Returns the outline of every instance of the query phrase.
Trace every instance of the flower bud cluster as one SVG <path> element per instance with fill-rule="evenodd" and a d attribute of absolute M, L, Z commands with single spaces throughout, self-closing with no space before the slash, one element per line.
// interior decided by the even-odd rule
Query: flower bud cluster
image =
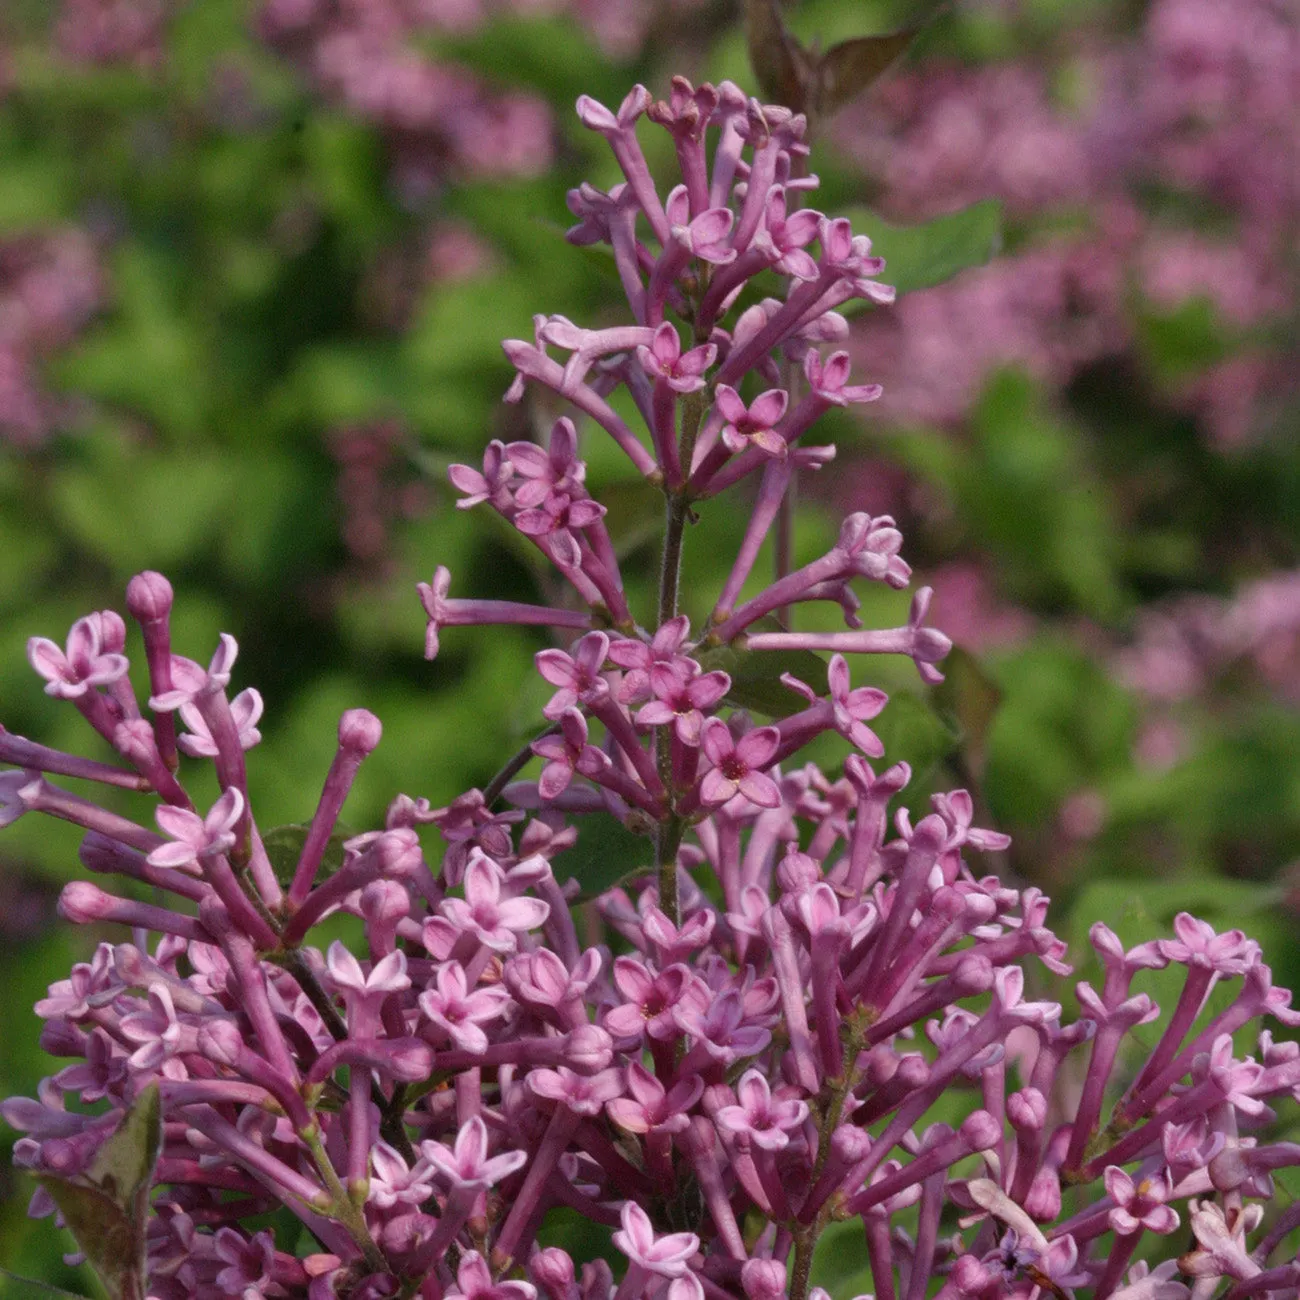
<path fill-rule="evenodd" d="M 567 418 L 547 446 L 492 443 L 480 468 L 452 471 L 468 503 L 491 505 L 548 555 L 579 599 L 556 608 L 450 597 L 445 569 L 421 589 L 432 656 L 444 627 L 489 622 L 547 625 L 577 637 L 536 657 L 550 697 L 537 779 L 507 784 L 522 764 L 443 808 L 400 794 L 381 829 L 350 838 L 332 875 L 321 864 L 357 770 L 382 739 L 379 721 L 361 708 L 345 712 L 317 808 L 290 870 L 272 866 L 247 775 L 263 703 L 251 686 L 232 694 L 239 647 L 225 634 L 206 667 L 171 648 L 171 586 L 155 572 L 131 580 L 126 606 L 141 630 L 150 695 L 142 704 L 129 681 L 125 620 L 108 610 L 79 619 L 63 645 L 33 638 L 28 657 L 50 694 L 71 703 L 120 758 L 104 764 L 1 732 L 0 824 L 40 812 L 83 826 L 82 865 L 123 885 L 69 884 L 60 907 L 71 923 L 125 926 L 38 1003 L 45 1049 L 72 1062 L 0 1112 L 20 1133 L 18 1163 L 49 1178 L 82 1177 L 135 1098 L 156 1084 L 165 1115 L 147 1240 L 150 1296 L 558 1300 L 803 1300 L 812 1294 L 813 1251 L 831 1224 L 853 1223 L 878 1297 L 1294 1295 L 1300 1276 L 1285 1252 L 1300 1215 L 1272 1206 L 1274 1172 L 1300 1162 L 1300 1146 L 1270 1139 L 1271 1105 L 1300 1089 L 1300 1050 L 1259 1031 L 1255 1055 L 1238 1055 L 1262 1018 L 1300 1024 L 1253 941 L 1180 915 L 1173 937 L 1128 949 L 1101 923 L 1090 935 L 1103 978 L 1077 984 L 1074 1010 L 1039 995 L 1045 976 L 1071 973 L 1041 892 L 978 873 L 970 858 L 1006 848 L 1006 836 L 977 827 L 969 793 L 937 795 L 922 816 L 895 805 L 912 777 L 870 729 L 885 694 L 852 684 L 844 652 L 906 653 L 930 681 L 948 643 L 924 625 L 929 593 L 918 592 L 906 628 L 811 635 L 752 629 L 768 614 L 806 600 L 834 599 L 853 624 L 852 578 L 908 585 L 893 521 L 851 514 L 829 554 L 740 599 L 814 414 L 850 394 L 844 361 L 819 355 L 836 302 L 879 293 L 865 240 L 790 203 L 802 122 L 734 92 L 677 82 L 666 106 L 636 90 L 616 114 L 582 100 L 582 118 L 607 136 L 628 180 L 609 195 L 579 191 L 580 231 L 612 242 L 636 323 L 595 331 L 540 317 L 535 342 L 506 345 L 523 378 L 556 389 L 617 441 L 666 497 L 665 581 L 651 630 L 636 623 Z M 676 563 L 690 504 L 753 472 L 762 479 L 740 557 L 700 640 L 676 611 Z M 716 648 L 833 650 L 825 687 L 786 679 L 795 711 L 758 727 L 730 703 L 731 678 L 706 657 Z M 655 843 L 584 918 L 564 862 L 587 816 L 614 816 Z M 643 110 L 673 133 L 685 183 L 660 202 L 633 130 Z M 561 1206 L 610 1231 L 610 1257 L 581 1266 L 545 1238 L 548 1214 Z M 156 830 L 63 788 L 66 779 L 153 793 Z M 835 779 L 796 759 L 810 739 L 834 730 L 855 749 Z M 779 374 L 778 353 L 800 367 L 810 389 L 740 396 L 744 376 Z M 774 268 L 789 279 L 788 295 L 726 315 L 751 276 Z M 605 401 L 612 382 L 626 383 L 649 431 L 642 442 Z M 1136 983 L 1157 969 L 1182 975 L 1165 1014 Z M 350 915 L 365 945 L 313 942 L 320 921 Z M 211 769 L 221 794 L 197 807 L 184 759 Z M 297 1217 L 298 1234 L 260 1226 L 277 1209 Z M 668 314 L 692 325 L 688 348 Z M 43 1188 L 32 1213 L 56 1209 Z"/>

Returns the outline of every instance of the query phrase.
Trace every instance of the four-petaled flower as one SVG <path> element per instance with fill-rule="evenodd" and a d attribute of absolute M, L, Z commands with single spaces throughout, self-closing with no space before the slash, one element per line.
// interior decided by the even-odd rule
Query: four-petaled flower
<path fill-rule="evenodd" d="M 510 483 L 514 473 L 514 466 L 500 440 L 492 440 L 485 449 L 482 472 L 464 464 L 453 464 L 448 471 L 448 476 L 453 485 L 464 494 L 456 503 L 458 508 L 467 509 L 487 500 L 497 510 L 507 510 L 511 504 Z"/>
<path fill-rule="evenodd" d="M 125 676 L 129 667 L 127 658 L 119 653 L 107 651 L 102 642 L 102 620 L 92 615 L 77 620 L 69 632 L 64 649 L 45 637 L 31 637 L 27 644 L 27 656 L 32 667 L 46 682 L 45 693 L 65 700 L 79 698 L 95 687 L 111 684 Z"/>
<path fill-rule="evenodd" d="M 616 1098 L 607 1104 L 608 1116 L 625 1131 L 641 1134 L 650 1132 L 679 1133 L 688 1126 L 690 1111 L 702 1095 L 704 1083 L 698 1074 L 677 1080 L 669 1090 L 638 1061 L 633 1061 L 626 1071 L 626 1084 L 630 1096 Z"/>
<path fill-rule="evenodd" d="M 679 659 L 671 663 L 658 663 L 650 668 L 649 679 L 655 697 L 635 714 L 635 721 L 643 726 L 672 724 L 677 738 L 683 745 L 699 747 L 705 712 L 716 707 L 731 687 L 731 678 L 720 670 L 704 672 L 695 660 Z"/>
<path fill-rule="evenodd" d="M 655 665 L 673 663 L 684 657 L 678 654 L 689 632 L 688 616 L 678 615 L 662 624 L 648 643 L 630 638 L 617 638 L 609 644 L 607 652 L 610 661 L 626 670 L 618 692 L 619 699 L 626 703 L 643 698 L 651 693 L 650 672 Z"/>
<path fill-rule="evenodd" d="M 424 1015 L 448 1034 L 458 1047 L 469 1052 L 483 1052 L 488 1044 L 487 1035 L 480 1026 L 499 1018 L 504 1012 L 510 1000 L 509 993 L 498 987 L 487 987 L 470 992 L 465 972 L 459 962 L 449 961 L 440 965 L 435 977 L 437 988 L 427 989 L 419 995 L 418 1004 Z"/>
<path fill-rule="evenodd" d="M 568 787 L 574 774 L 596 778 L 612 765 L 605 752 L 588 743 L 588 729 L 584 716 L 575 708 L 567 708 L 560 717 L 560 734 L 544 736 L 531 744 L 532 751 L 547 761 L 540 775 L 538 789 L 543 798 L 555 799 Z"/>
<path fill-rule="evenodd" d="M 881 690 L 871 687 L 852 688 L 848 663 L 839 653 L 833 655 L 828 668 L 828 679 L 834 722 L 837 731 L 869 757 L 883 757 L 885 750 L 879 738 L 865 723 L 879 714 L 888 702 L 888 696 Z"/>
<path fill-rule="evenodd" d="M 572 497 L 581 494 L 587 466 L 576 456 L 577 436 L 572 420 L 562 416 L 552 427 L 548 447 L 545 451 L 535 443 L 520 441 L 510 443 L 506 449 L 515 471 L 525 482 L 515 489 L 514 498 L 517 505 L 525 509 L 539 506 L 554 493 L 562 493 Z"/>
<path fill-rule="evenodd" d="M 1219 934 L 1208 923 L 1182 911 L 1174 919 L 1174 927 L 1177 938 L 1158 941 L 1159 950 L 1166 960 L 1212 970 L 1222 976 L 1241 975 L 1259 960 L 1259 945 L 1246 937 L 1241 930 L 1235 929 Z"/>
<path fill-rule="evenodd" d="M 261 734 L 256 725 L 264 710 L 263 699 L 257 690 L 251 687 L 239 692 L 230 702 L 230 711 L 235 723 L 241 748 L 247 750 L 260 743 Z M 190 733 L 177 736 L 177 745 L 186 755 L 212 757 L 217 755 L 218 748 L 202 715 L 196 706 L 190 703 L 180 705 L 179 713 Z"/>
<path fill-rule="evenodd" d="M 614 962 L 613 979 L 620 994 L 627 1000 L 607 1011 L 603 1023 L 609 1033 L 617 1038 L 638 1038 L 644 1033 L 656 1040 L 669 1040 L 679 1033 L 672 1012 L 683 999 L 689 998 L 703 1008 L 708 994 L 684 964 L 676 963 L 656 973 L 635 958 L 620 955 Z"/>
<path fill-rule="evenodd" d="M 610 639 L 604 632 L 592 632 L 582 637 L 573 645 L 571 654 L 558 650 L 542 650 L 535 657 L 536 668 L 544 679 L 558 688 L 542 711 L 545 717 L 553 721 L 559 719 L 565 710 L 580 704 L 588 707 L 600 704 L 609 696 L 609 686 L 600 673 L 609 651 Z"/>
<path fill-rule="evenodd" d="M 382 1140 L 375 1143 L 371 1150 L 371 1174 L 368 1200 L 380 1209 L 389 1209 L 396 1205 L 419 1206 L 432 1194 L 433 1186 L 426 1161 L 417 1160 L 413 1166 L 408 1166 L 401 1153 Z"/>
<path fill-rule="evenodd" d="M 801 209 L 788 214 L 786 192 L 783 186 L 774 186 L 768 195 L 764 225 L 754 236 L 754 245 L 761 250 L 777 272 L 803 281 L 817 278 L 817 263 L 804 248 L 816 238 L 822 214 L 812 209 Z"/>
<path fill-rule="evenodd" d="M 735 742 L 727 723 L 715 717 L 705 721 L 701 736 L 702 749 L 714 766 L 704 777 L 700 791 L 702 802 L 709 806 L 723 805 L 738 795 L 759 807 L 776 808 L 782 800 L 776 782 L 760 770 L 770 764 L 779 744 L 780 734 L 775 727 L 762 727 L 750 731 Z"/>
<path fill-rule="evenodd" d="M 560 1066 L 556 1069 L 535 1069 L 527 1076 L 528 1087 L 537 1097 L 563 1105 L 576 1114 L 590 1118 L 598 1114 L 611 1101 L 622 1094 L 625 1087 L 623 1070 L 611 1067 L 592 1075 L 581 1075 L 565 1066 Z"/>
<path fill-rule="evenodd" d="M 1143 1229 L 1164 1235 L 1174 1232 L 1179 1226 L 1179 1215 L 1165 1203 L 1171 1190 L 1167 1178 L 1162 1174 L 1143 1177 L 1137 1184 L 1129 1174 L 1117 1166 L 1111 1165 L 1104 1170 L 1103 1179 L 1107 1193 L 1115 1204 L 1115 1208 L 1108 1212 L 1108 1223 L 1117 1234 L 1128 1235 Z"/>
<path fill-rule="evenodd" d="M 129 1058 L 130 1068 L 143 1071 L 156 1071 L 177 1049 L 181 1041 L 181 1026 L 176 1014 L 170 990 L 165 984 L 156 984 L 148 991 L 148 1009 L 130 1013 L 122 1017 L 119 1023 L 121 1035 L 131 1043 L 138 1045 Z"/>
<path fill-rule="evenodd" d="M 788 443 L 775 429 L 785 413 L 790 395 L 783 389 L 770 389 L 761 394 L 748 406 L 734 389 L 725 384 L 718 384 L 715 399 L 717 411 L 723 417 L 722 440 L 730 451 L 741 452 L 753 445 L 769 457 L 782 460 L 789 454 Z"/>
<path fill-rule="evenodd" d="M 876 400 L 883 394 L 883 388 L 880 384 L 849 385 L 848 381 L 851 371 L 850 355 L 843 351 L 834 352 L 824 363 L 815 347 L 809 350 L 804 360 L 804 372 L 811 389 L 822 401 L 839 406 Z"/>
<path fill-rule="evenodd" d="M 637 358 L 645 372 L 654 378 L 661 378 L 673 392 L 684 394 L 699 391 L 705 387 L 704 373 L 713 365 L 717 350 L 714 344 L 704 344 L 682 352 L 679 334 L 671 322 L 665 321 L 657 327 L 651 345 L 637 347 Z"/>
<path fill-rule="evenodd" d="M 716 1122 L 721 1129 L 738 1136 L 744 1136 L 761 1148 L 772 1151 L 784 1149 L 789 1143 L 791 1131 L 798 1129 L 808 1117 L 809 1107 L 804 1101 L 790 1098 L 774 1100 L 767 1080 L 758 1069 L 746 1070 L 736 1085 L 737 1104 L 723 1107 L 716 1113 Z"/>
<path fill-rule="evenodd" d="M 735 989 L 727 989 L 702 1009 L 686 1004 L 674 1008 L 674 1019 L 681 1029 L 696 1039 L 696 1044 L 713 1060 L 728 1068 L 738 1060 L 756 1055 L 764 1050 L 771 1041 L 771 1033 L 763 1027 L 745 1023 L 746 1015 L 741 993 Z"/>
<path fill-rule="evenodd" d="M 487 1129 L 482 1117 L 474 1116 L 460 1127 L 453 1148 L 432 1140 L 423 1141 L 420 1148 L 425 1161 L 453 1187 L 465 1190 L 480 1191 L 499 1183 L 522 1167 L 528 1160 L 526 1152 L 515 1150 L 502 1152 L 493 1157 L 488 1155 L 489 1145 Z"/>
<path fill-rule="evenodd" d="M 274 1259 L 274 1238 L 270 1231 L 262 1230 L 249 1239 L 230 1227 L 222 1227 L 216 1232 L 213 1244 L 215 1254 L 226 1266 L 216 1275 L 215 1283 L 221 1294 L 241 1297 L 260 1296 L 271 1277 Z"/>
<path fill-rule="evenodd" d="M 464 880 L 465 899 L 444 899 L 440 906 L 441 913 L 459 930 L 475 935 L 482 944 L 496 952 L 507 953 L 516 950 L 519 935 L 540 927 L 550 914 L 549 904 L 540 899 L 526 897 L 502 898 L 504 878 L 499 866 L 479 852 L 467 865 Z"/>
<path fill-rule="evenodd" d="M 240 790 L 232 786 L 221 795 L 204 818 L 189 810 L 162 804 L 155 810 L 155 817 L 161 829 L 173 837 L 172 841 L 152 851 L 147 859 L 151 865 L 197 871 L 203 859 L 228 852 L 235 844 L 235 827 L 243 816 L 244 802 Z"/>
<path fill-rule="evenodd" d="M 627 1201 L 621 1212 L 621 1230 L 614 1233 L 612 1240 L 616 1247 L 625 1254 L 631 1263 L 648 1272 L 670 1279 L 681 1277 L 686 1273 L 690 1260 L 699 1251 L 700 1241 L 696 1234 L 687 1232 L 671 1233 L 657 1238 L 648 1214 L 636 1203 Z"/>

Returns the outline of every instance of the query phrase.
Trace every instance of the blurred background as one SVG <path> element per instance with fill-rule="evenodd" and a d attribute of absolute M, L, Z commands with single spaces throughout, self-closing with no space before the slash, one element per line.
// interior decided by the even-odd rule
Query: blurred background
<path fill-rule="evenodd" d="M 608 263 L 563 241 L 568 187 L 614 182 L 613 161 L 571 113 L 580 92 L 615 105 L 635 80 L 662 96 L 673 73 L 757 87 L 733 0 L 8 0 L 0 8 L 0 719 L 10 731 L 102 757 L 74 710 L 44 697 L 23 653 L 29 635 L 61 638 L 78 615 L 122 603 L 130 574 L 158 567 L 176 584 L 175 649 L 205 662 L 221 629 L 240 639 L 237 686 L 257 685 L 267 705 L 250 777 L 263 826 L 309 821 L 343 708 L 366 705 L 386 726 L 345 814 L 354 830 L 374 826 L 398 789 L 441 805 L 491 774 L 532 733 L 545 694 L 530 669 L 538 638 L 472 630 L 444 635 L 441 658 L 426 665 L 415 583 L 447 563 L 455 592 L 533 599 L 546 579 L 506 528 L 454 508 L 446 466 L 479 459 L 485 441 L 545 430 L 557 411 L 499 401 L 511 375 L 498 340 L 529 335 L 534 311 L 612 323 L 625 313 Z M 840 451 L 834 469 L 800 487 L 799 554 L 821 554 L 849 508 L 897 516 L 909 561 L 937 593 L 932 620 L 957 641 L 947 683 L 931 693 L 891 661 L 854 670 L 892 691 L 880 728 L 891 758 L 908 757 L 924 789 L 970 785 L 986 821 L 1016 837 L 999 870 L 1058 899 L 1057 931 L 1077 941 L 1096 918 L 1134 935 L 1186 908 L 1259 936 L 1282 983 L 1300 982 L 1300 711 L 1300 33 L 1287 0 L 960 0 L 934 15 L 902 0 L 810 0 L 783 11 L 804 44 L 921 27 L 899 62 L 815 130 L 820 207 L 876 238 L 899 304 L 854 318 L 856 382 L 883 382 L 883 400 L 823 426 Z M 78 873 L 75 832 L 29 817 L 0 837 L 0 1095 L 30 1094 L 48 1069 L 29 1007 L 96 939 L 56 922 L 58 888 Z M 652 582 L 661 503 L 592 438 L 583 449 L 643 612 Z M 0 1158 L 0 1261 L 17 1272 L 93 1293 L 90 1279 L 60 1263 L 58 1234 L 25 1218 L 26 1199 Z M 716 507 L 688 540 L 687 610 L 706 614 L 744 520 L 741 502 Z M 906 600 L 865 592 L 867 624 L 900 621 Z"/>

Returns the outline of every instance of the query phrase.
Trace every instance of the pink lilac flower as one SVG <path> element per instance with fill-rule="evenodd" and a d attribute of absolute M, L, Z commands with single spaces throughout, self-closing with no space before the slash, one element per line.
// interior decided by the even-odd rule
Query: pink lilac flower
<path fill-rule="evenodd" d="M 110 684 L 122 678 L 128 667 L 127 658 L 119 653 L 105 653 L 101 645 L 101 634 L 98 622 L 91 618 L 82 618 L 72 627 L 64 650 L 46 638 L 34 637 L 29 640 L 27 650 L 29 663 L 46 680 L 45 693 L 64 699 L 78 698 L 93 688 Z"/>
<path fill-rule="evenodd" d="M 229 852 L 235 844 L 235 828 L 244 814 L 243 798 L 239 790 L 233 787 L 225 791 L 203 818 L 186 809 L 163 805 L 157 809 L 155 815 L 160 828 L 171 836 L 173 840 L 149 853 L 147 860 L 153 866 L 197 870 L 203 858 Z"/>

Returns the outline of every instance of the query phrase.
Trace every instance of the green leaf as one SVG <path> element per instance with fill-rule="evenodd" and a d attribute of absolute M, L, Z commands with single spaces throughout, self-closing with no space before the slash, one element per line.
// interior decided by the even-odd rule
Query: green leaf
<path fill-rule="evenodd" d="M 162 1140 L 161 1090 L 152 1082 L 139 1095 L 114 1133 L 104 1142 L 86 1172 L 72 1180 L 47 1175 L 39 1178 L 61 1212 L 70 1231 L 113 1300 L 144 1300 L 146 1275 L 145 1238 L 148 1216 L 148 1195 Z"/>
<path fill-rule="evenodd" d="M 814 59 L 787 29 L 775 0 L 747 0 L 745 8 L 747 44 L 750 60 L 758 85 L 767 99 L 800 112 L 806 108 L 808 91 L 815 74 Z"/>
<path fill-rule="evenodd" d="M 1232 339 L 1213 302 L 1207 296 L 1195 296 L 1165 311 L 1146 304 L 1138 314 L 1138 335 L 1144 357 L 1160 379 L 1170 383 L 1181 380 L 1223 360 L 1231 349 Z"/>
<path fill-rule="evenodd" d="M 927 702 L 908 689 L 893 692 L 884 710 L 871 725 L 885 746 L 886 759 L 890 763 L 908 761 L 918 784 L 935 765 L 954 752 L 959 742 L 959 734 L 954 726 L 933 709 Z"/>
<path fill-rule="evenodd" d="M 905 52 L 917 35 L 917 28 L 907 28 L 898 31 L 849 39 L 831 47 L 821 59 L 816 67 L 816 83 L 812 97 L 814 110 L 820 115 L 830 115 L 865 91 Z"/>
<path fill-rule="evenodd" d="M 989 199 L 914 226 L 894 226 L 865 209 L 849 212 L 856 231 L 870 235 L 873 253 L 887 261 L 881 278 L 902 294 L 939 285 L 966 269 L 985 264 L 1000 251 L 1002 242 L 1002 205 L 998 199 Z M 850 314 L 866 305 L 856 300 L 840 309 Z"/>
<path fill-rule="evenodd" d="M 56 163 L 48 156 L 19 157 L 15 153 L 13 143 L 6 134 L 0 134 L 0 219 L 0 234 L 17 233 L 66 218 L 68 209 L 66 180 Z"/>
<path fill-rule="evenodd" d="M 594 816 L 580 820 L 577 840 L 574 846 L 557 856 L 557 861 L 578 881 L 585 899 L 593 898 L 624 880 L 652 870 L 653 850 L 649 839 L 630 830 L 615 818 L 608 816 Z"/>
<path fill-rule="evenodd" d="M 988 736 L 1002 698 L 1001 690 L 984 669 L 976 657 L 959 647 L 955 647 L 943 661 L 944 681 L 935 688 L 933 698 L 941 716 L 957 736 L 976 770 L 982 769 L 987 750 Z"/>
<path fill-rule="evenodd" d="M 872 1289 L 872 1278 L 866 1258 L 866 1252 L 861 1223 L 855 1220 L 830 1223 L 818 1239 L 814 1252 L 810 1279 L 812 1284 L 829 1292 L 833 1300 L 848 1300 Z"/>
<path fill-rule="evenodd" d="M 262 842 L 278 882 L 286 889 L 292 881 L 310 829 L 306 824 L 286 824 L 271 828 L 262 835 Z M 339 823 L 326 843 L 316 878 L 318 882 L 328 879 L 341 867 L 344 859 L 343 844 L 354 832 Z"/>
<path fill-rule="evenodd" d="M 731 688 L 724 701 L 734 707 L 749 709 L 771 716 L 784 716 L 805 706 L 805 699 L 780 680 L 783 675 L 788 674 L 804 682 L 821 695 L 828 691 L 826 661 L 814 652 L 805 650 L 751 651 L 722 646 L 699 655 L 699 661 L 706 671 L 723 670 L 731 677 Z"/>
<path fill-rule="evenodd" d="M 133 1208 L 140 1194 L 147 1193 L 161 1147 L 162 1135 L 161 1100 L 159 1087 L 155 1082 L 146 1086 L 137 1097 L 114 1134 L 103 1143 L 84 1176 L 128 1208 Z"/>
<path fill-rule="evenodd" d="M 605 521 L 618 558 L 622 560 L 661 535 L 664 527 L 663 493 L 653 488 L 641 477 L 600 485 L 597 495 L 608 511 Z"/>
<path fill-rule="evenodd" d="M 48 1283 L 21 1277 L 0 1265 L 0 1278 L 5 1279 L 8 1284 L 4 1292 L 6 1297 L 12 1296 L 16 1300 L 46 1300 L 49 1296 L 66 1297 L 70 1300 L 85 1300 L 85 1297 Z"/>

